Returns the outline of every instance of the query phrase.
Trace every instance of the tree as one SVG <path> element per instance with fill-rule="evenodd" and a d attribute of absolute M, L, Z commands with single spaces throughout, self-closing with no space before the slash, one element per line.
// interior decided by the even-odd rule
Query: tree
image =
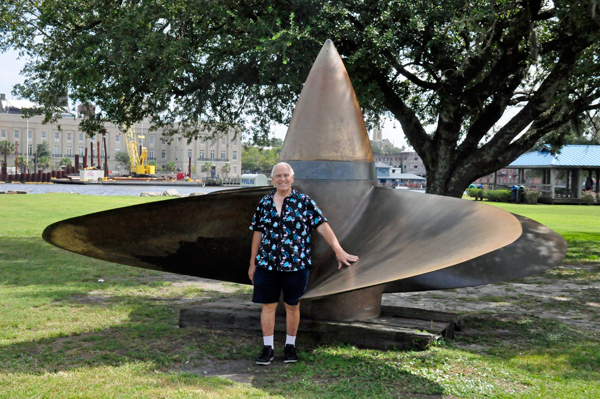
<path fill-rule="evenodd" d="M 130 157 L 128 153 L 123 151 L 117 151 L 115 155 L 115 160 L 118 164 L 122 166 L 128 170 L 130 170 L 131 166 L 131 161 Z"/>
<path fill-rule="evenodd" d="M 231 171 L 231 167 L 229 163 L 225 163 L 227 164 L 223 165 L 222 169 L 224 173 L 225 177 L 227 177 L 227 174 Z"/>
<path fill-rule="evenodd" d="M 38 159 L 38 165 L 44 170 L 50 167 L 51 162 L 49 157 L 47 156 L 43 156 L 39 158 Z"/>
<path fill-rule="evenodd" d="M 207 173 L 207 177 L 209 177 L 211 176 L 212 168 L 212 163 L 210 162 L 206 162 L 203 167 L 204 171 Z"/>
<path fill-rule="evenodd" d="M 72 165 L 72 160 L 70 158 L 66 157 L 64 158 L 62 158 L 59 163 L 60 166 Z"/>
<path fill-rule="evenodd" d="M 4 155 L 4 162 L 7 166 L 7 155 L 12 153 L 15 149 L 15 144 L 12 142 L 7 140 L 4 140 L 0 141 L 0 150 Z"/>
<path fill-rule="evenodd" d="M 258 148 L 254 146 L 244 145 L 242 152 L 242 169 L 250 171 L 254 173 L 270 172 L 274 165 L 275 165 L 279 162 L 279 158 L 282 146 L 267 149 L 263 148 Z"/>
<path fill-rule="evenodd" d="M 400 153 L 405 151 L 404 147 L 399 148 L 392 145 L 387 145 L 382 148 L 378 145 L 371 141 L 371 147 L 374 154 L 389 154 Z"/>
<path fill-rule="evenodd" d="M 219 133 L 232 126 L 239 130 L 248 127 L 256 142 L 267 144 L 271 122 L 287 123 L 312 63 L 325 40 L 332 38 L 346 65 L 368 123 L 372 125 L 387 117 L 398 120 L 409 142 L 423 160 L 427 171 L 427 192 L 459 196 L 472 180 L 504 167 L 548 134 L 558 134 L 560 127 L 598 109 L 600 66 L 600 9 L 598 0 L 452 0 L 444 1 L 404 0 L 372 1 L 356 0 L 334 1 L 191 2 L 187 1 L 108 2 L 93 0 L 73 6 L 70 0 L 49 0 L 42 2 L 14 0 L 0 4 L 0 48 L 11 46 L 33 57 L 23 71 L 27 79 L 14 93 L 39 104 L 47 120 L 60 115 L 59 99 L 66 95 L 83 104 L 97 104 L 101 112 L 82 120 L 82 130 L 93 130 L 104 120 L 127 126 L 146 117 L 151 117 L 153 127 L 167 127 L 167 136 L 180 133 L 189 138 L 197 137 L 207 126 Z"/>
<path fill-rule="evenodd" d="M 542 138 L 534 147 L 535 150 L 538 150 L 545 146 L 550 145 L 550 148 L 553 153 L 559 152 L 561 147 L 568 144 L 577 144 L 600 145 L 600 115 L 591 115 L 588 111 L 579 119 L 574 119 L 571 124 L 564 125 L 555 131 Z"/>
<path fill-rule="evenodd" d="M 51 155 L 49 143 L 45 140 L 36 146 L 36 153 L 39 159 L 42 157 L 50 157 Z"/>
<path fill-rule="evenodd" d="M 171 161 L 170 161 L 166 163 L 165 168 L 166 171 L 175 171 L 177 167 L 175 163 Z"/>
<path fill-rule="evenodd" d="M 21 173 L 25 173 L 25 169 L 28 164 L 27 158 L 24 156 L 18 156 L 17 159 L 18 165 L 21 169 Z"/>

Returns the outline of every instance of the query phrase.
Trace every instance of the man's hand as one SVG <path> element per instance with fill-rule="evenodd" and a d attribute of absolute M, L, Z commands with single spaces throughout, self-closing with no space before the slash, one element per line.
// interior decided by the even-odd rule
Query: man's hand
<path fill-rule="evenodd" d="M 249 279 L 254 283 L 254 276 L 256 269 L 255 263 L 260 245 L 262 238 L 262 231 L 254 231 L 252 240 L 251 249 L 250 266 L 248 272 Z"/>
<path fill-rule="evenodd" d="M 358 261 L 358 256 L 347 254 L 349 253 L 345 252 L 339 243 L 333 231 L 326 221 L 317 227 L 317 231 L 321 234 L 334 251 L 339 265 L 338 269 L 342 269 L 343 265 L 350 266 L 351 263 Z"/>
<path fill-rule="evenodd" d="M 336 258 L 338 261 L 338 269 L 342 269 L 343 265 L 350 266 L 352 262 L 353 263 L 359 260 L 358 256 L 353 255 L 349 254 L 343 250 L 340 245 L 340 247 L 339 248 L 335 250 Z"/>

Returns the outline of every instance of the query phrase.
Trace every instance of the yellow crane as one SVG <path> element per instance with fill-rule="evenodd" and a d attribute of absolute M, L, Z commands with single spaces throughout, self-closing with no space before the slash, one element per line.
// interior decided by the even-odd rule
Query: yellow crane
<path fill-rule="evenodd" d="M 155 175 L 155 166 L 151 165 L 147 165 L 147 150 L 145 147 L 141 147 L 141 154 L 139 154 L 138 148 L 138 144 L 135 133 L 133 126 L 125 132 L 128 154 L 130 158 L 130 169 L 132 175 Z M 146 137 L 140 134 L 137 138 L 142 139 Z"/>

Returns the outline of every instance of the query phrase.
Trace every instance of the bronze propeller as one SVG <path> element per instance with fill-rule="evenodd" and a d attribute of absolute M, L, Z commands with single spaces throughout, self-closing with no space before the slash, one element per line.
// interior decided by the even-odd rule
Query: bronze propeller
<path fill-rule="evenodd" d="M 334 254 L 316 232 L 313 246 L 313 264 L 308 289 L 303 298 L 303 314 L 309 317 L 331 320 L 357 320 L 379 315 L 382 293 L 443 289 L 480 285 L 532 275 L 557 265 L 566 254 L 566 242 L 561 236 L 535 221 L 480 203 L 377 186 L 373 157 L 364 120 L 347 72 L 332 42 L 328 40 L 317 57 L 296 106 L 281 153 L 281 160 L 291 164 L 295 172 L 295 188 L 311 196 L 320 206 L 344 248 L 361 259 L 350 267 L 338 270 Z M 46 227 L 43 238 L 53 245 L 87 256 L 138 267 L 245 284 L 250 284 L 247 274 L 252 233 L 248 228 L 258 202 L 271 188 L 220 191 L 204 196 L 157 202 L 106 211 L 61 221 Z"/>

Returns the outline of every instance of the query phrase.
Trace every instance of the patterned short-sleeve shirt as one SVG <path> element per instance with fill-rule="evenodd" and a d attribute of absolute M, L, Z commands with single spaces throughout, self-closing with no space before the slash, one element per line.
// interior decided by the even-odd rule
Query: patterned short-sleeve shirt
<path fill-rule="evenodd" d="M 262 239 L 256 259 L 255 266 L 270 270 L 292 272 L 310 268 L 311 262 L 311 232 L 327 220 L 315 203 L 310 197 L 295 190 L 284 199 L 280 216 L 278 215 L 273 196 L 276 190 L 262 198 L 254 215 L 250 229 L 263 232 Z"/>

